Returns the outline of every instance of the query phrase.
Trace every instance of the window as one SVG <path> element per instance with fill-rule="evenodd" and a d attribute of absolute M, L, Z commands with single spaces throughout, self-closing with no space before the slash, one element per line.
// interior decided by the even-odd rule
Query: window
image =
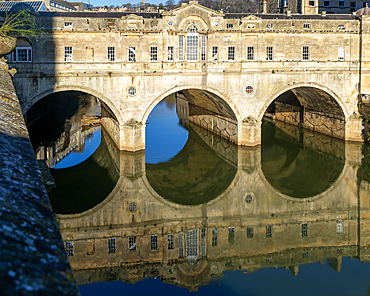
<path fill-rule="evenodd" d="M 234 24 L 230 23 L 227 23 L 227 28 L 229 29 L 234 27 Z"/>
<path fill-rule="evenodd" d="M 254 58 L 254 47 L 247 47 L 247 60 L 252 60 L 253 62 Z"/>
<path fill-rule="evenodd" d="M 65 244 L 65 245 L 67 256 L 73 256 L 74 254 L 74 248 L 73 241 L 67 241 Z"/>
<path fill-rule="evenodd" d="M 338 28 L 340 30 L 345 30 L 345 25 L 339 25 Z"/>
<path fill-rule="evenodd" d="M 212 60 L 214 61 L 218 61 L 218 47 L 212 47 Z"/>
<path fill-rule="evenodd" d="M 202 61 L 206 61 L 207 44 L 207 36 L 201 36 L 201 59 Z"/>
<path fill-rule="evenodd" d="M 338 61 L 344 61 L 345 57 L 345 48 L 343 47 L 338 47 Z"/>
<path fill-rule="evenodd" d="M 186 254 L 187 258 L 198 258 L 199 256 L 198 250 L 199 230 L 197 229 L 193 229 L 195 230 L 191 230 L 186 233 Z"/>
<path fill-rule="evenodd" d="M 217 228 L 213 228 L 212 231 L 212 246 L 217 246 L 218 244 L 218 230 Z"/>
<path fill-rule="evenodd" d="M 273 29 L 273 24 L 267 24 L 266 27 L 268 29 Z"/>
<path fill-rule="evenodd" d="M 289 0 L 284 0 L 284 7 L 288 7 L 289 2 L 287 1 Z"/>
<path fill-rule="evenodd" d="M 308 224 L 306 223 L 302 223 L 301 227 L 301 231 L 302 237 L 308 236 Z"/>
<path fill-rule="evenodd" d="M 310 29 L 311 27 L 309 23 L 305 23 L 304 25 L 303 23 L 303 28 L 306 29 Z"/>
<path fill-rule="evenodd" d="M 308 46 L 304 46 L 302 50 L 302 58 L 304 61 L 308 61 L 309 59 L 309 48 Z"/>
<path fill-rule="evenodd" d="M 170 234 L 167 236 L 168 240 L 168 249 L 174 249 L 174 238 L 173 234 Z"/>
<path fill-rule="evenodd" d="M 356 2 L 351 2 L 350 5 L 350 12 L 355 12 L 356 10 Z"/>
<path fill-rule="evenodd" d="M 228 240 L 229 244 L 233 244 L 235 241 L 235 228 L 233 227 L 228 227 L 229 234 L 228 235 Z"/>
<path fill-rule="evenodd" d="M 247 94 L 252 94 L 254 90 L 253 86 L 249 85 L 248 86 L 247 85 L 245 89 L 246 93 Z M 249 195 L 247 195 L 245 199 L 247 203 L 251 203 L 253 200 L 253 196 Z"/>
<path fill-rule="evenodd" d="M 186 37 L 186 57 L 187 61 L 198 61 L 199 57 L 199 34 L 197 33 L 188 33 Z"/>
<path fill-rule="evenodd" d="M 157 61 L 158 59 L 158 48 L 156 47 L 150 47 L 150 61 Z"/>
<path fill-rule="evenodd" d="M 136 62 L 136 47 L 129 47 L 128 50 L 128 61 L 131 62 Z"/>
<path fill-rule="evenodd" d="M 158 239 L 157 235 L 151 235 L 151 250 L 157 250 L 158 248 Z"/>
<path fill-rule="evenodd" d="M 71 61 L 72 61 L 72 47 L 65 47 L 65 58 L 64 60 L 68 62 Z"/>
<path fill-rule="evenodd" d="M 128 89 L 128 94 L 131 96 L 135 96 L 137 92 L 136 88 L 134 86 L 130 86 Z"/>
<path fill-rule="evenodd" d="M 268 226 L 266 226 L 266 237 L 272 237 L 272 226 L 270 225 Z"/>
<path fill-rule="evenodd" d="M 343 229 L 343 220 L 337 220 L 337 232 L 338 234 L 342 234 L 344 232 Z"/>
<path fill-rule="evenodd" d="M 339 1 L 339 7 L 341 8 L 345 8 L 345 1 Z M 364 2 L 364 4 L 365 4 L 365 3 Z"/>
<path fill-rule="evenodd" d="M 247 227 L 247 238 L 253 238 L 253 228 L 249 227 Z"/>
<path fill-rule="evenodd" d="M 129 251 L 136 251 L 136 237 L 129 237 Z"/>
<path fill-rule="evenodd" d="M 108 254 L 115 253 L 116 251 L 116 240 L 115 238 L 111 238 L 109 239 L 108 240 Z"/>
<path fill-rule="evenodd" d="M 72 26 L 72 22 L 65 22 L 64 25 L 65 28 L 71 28 Z"/>
<path fill-rule="evenodd" d="M 16 47 L 15 51 L 13 51 L 12 56 L 13 63 L 14 62 L 32 62 L 32 47 Z"/>
<path fill-rule="evenodd" d="M 324 3 L 324 7 L 330 7 L 330 1 L 329 0 L 325 0 Z"/>
<path fill-rule="evenodd" d="M 315 1 L 309 1 L 309 5 L 310 7 L 314 7 L 315 5 Z"/>
<path fill-rule="evenodd" d="M 266 47 L 266 60 L 268 61 L 272 61 L 273 59 L 273 47 Z"/>
<path fill-rule="evenodd" d="M 94 61 L 94 48 L 90 47 L 86 47 L 86 61 Z"/>
<path fill-rule="evenodd" d="M 228 47 L 228 60 L 230 61 L 234 61 L 235 59 L 235 47 Z"/>
<path fill-rule="evenodd" d="M 206 257 L 206 234 L 207 230 L 206 228 L 202 228 L 201 233 L 201 255 L 202 257 Z"/>
<path fill-rule="evenodd" d="M 185 234 L 181 233 L 179 235 L 179 258 L 184 258 L 184 235 Z"/>
<path fill-rule="evenodd" d="M 182 61 L 184 60 L 184 37 L 185 36 L 181 35 L 179 37 L 179 60 Z"/>
<path fill-rule="evenodd" d="M 115 47 L 108 47 L 108 61 L 115 61 Z"/>
<path fill-rule="evenodd" d="M 174 47 L 172 46 L 170 47 L 168 47 L 167 54 L 168 61 L 173 61 L 174 57 L 173 58 Z"/>

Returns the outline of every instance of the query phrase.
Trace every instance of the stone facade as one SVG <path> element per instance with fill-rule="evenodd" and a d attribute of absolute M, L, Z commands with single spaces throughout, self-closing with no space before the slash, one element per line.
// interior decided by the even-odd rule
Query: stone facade
<path fill-rule="evenodd" d="M 324 261 L 326 257 L 336 260 L 335 269 L 340 272 L 342 256 L 360 256 L 362 261 L 369 262 L 367 249 L 370 243 L 367 237 L 369 230 L 369 185 L 363 180 L 357 192 L 357 170 L 362 158 L 362 145 L 346 143 L 326 136 L 319 137 L 313 142 L 312 132 L 305 133 L 302 142 L 305 149 L 312 149 L 324 154 L 329 152 L 338 159 L 343 158 L 344 165 L 337 180 L 322 192 L 304 199 L 294 198 L 275 189 L 265 177 L 266 171 L 261 166 L 261 149 L 242 149 L 231 145 L 211 133 L 198 128 L 197 132 L 206 144 L 225 160 L 233 164 L 237 171 L 227 190 L 205 203 L 191 206 L 176 204 L 159 195 L 148 181 L 144 154 L 123 154 L 111 145 L 106 144 L 121 173 L 116 186 L 103 202 L 82 213 L 57 216 L 64 242 L 73 243 L 72 255 L 69 259 L 79 283 L 119 280 L 134 283 L 146 277 L 159 276 L 164 281 L 191 289 L 196 289 L 224 271 L 240 269 L 250 272 L 267 267 L 280 267 L 291 268 L 293 273 L 297 274 L 299 265 Z M 282 123 L 279 127 L 279 133 L 295 134 L 296 128 Z M 190 245 L 187 236 L 196 236 L 196 244 Z M 109 136 L 103 134 L 103 140 L 109 142 Z"/>
<path fill-rule="evenodd" d="M 193 90 L 199 94 L 193 104 L 204 108 L 203 98 L 214 96 L 207 106 L 209 111 L 234 120 L 237 124 L 237 136 L 234 141 L 241 146 L 259 145 L 261 120 L 268 106 L 278 97 L 292 91 L 304 108 L 321 112 L 324 107 L 327 114 L 337 114 L 339 107 L 344 124 L 343 140 L 363 141 L 361 121 L 358 117 L 357 105 L 360 94 L 370 94 L 370 88 L 368 67 L 369 55 L 369 20 L 366 16 L 359 18 L 349 15 L 259 15 L 226 14 L 210 10 L 193 1 L 170 12 L 133 14 L 117 13 L 104 14 L 88 13 L 67 13 L 55 17 L 47 13 L 40 13 L 39 24 L 47 30 L 41 41 L 32 43 L 32 61 L 14 64 L 18 71 L 14 81 L 24 113 L 37 101 L 54 92 L 69 90 L 78 90 L 97 96 L 116 120 L 106 125 L 120 149 L 134 151 L 145 149 L 145 123 L 151 111 L 166 96 L 177 92 Z"/>

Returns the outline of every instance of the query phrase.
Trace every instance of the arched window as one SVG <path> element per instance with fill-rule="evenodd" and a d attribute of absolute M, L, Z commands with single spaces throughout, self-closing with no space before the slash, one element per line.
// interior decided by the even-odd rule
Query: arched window
<path fill-rule="evenodd" d="M 29 40 L 25 38 L 19 38 L 17 42 L 17 46 L 15 50 L 14 50 L 12 54 L 12 58 L 13 62 L 32 62 L 32 46 Z"/>
<path fill-rule="evenodd" d="M 196 24 L 192 23 L 193 24 L 189 24 L 186 30 L 187 31 L 186 40 L 186 57 L 187 61 L 198 61 L 199 59 L 199 28 Z"/>

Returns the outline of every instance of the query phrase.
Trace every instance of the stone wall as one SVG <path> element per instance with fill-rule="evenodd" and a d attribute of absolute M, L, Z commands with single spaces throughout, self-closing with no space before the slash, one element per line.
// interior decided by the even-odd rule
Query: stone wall
<path fill-rule="evenodd" d="M 0 225 L 0 277 L 1 295 L 78 295 L 77 287 L 74 282 L 59 230 L 42 181 L 41 176 L 31 144 L 18 100 L 6 64 L 0 60 L 0 168 Z"/>

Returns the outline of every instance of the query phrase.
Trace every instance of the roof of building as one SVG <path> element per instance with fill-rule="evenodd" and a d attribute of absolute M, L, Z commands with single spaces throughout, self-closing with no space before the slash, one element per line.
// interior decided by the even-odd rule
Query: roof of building
<path fill-rule="evenodd" d="M 7 11 L 5 12 L 13 11 L 13 7 L 14 9 L 17 4 L 17 10 L 23 9 L 26 9 L 30 7 L 32 8 L 32 11 L 40 12 L 45 11 L 47 11 L 47 8 L 44 2 L 45 1 L 7 1 L 3 2 L 0 2 L 0 11 Z"/>
<path fill-rule="evenodd" d="M 51 0 L 51 2 L 53 2 L 66 6 L 70 8 L 74 8 L 74 6 L 69 2 L 62 0 Z"/>
<path fill-rule="evenodd" d="M 356 15 L 370 15 L 370 9 L 367 5 L 366 3 L 366 7 L 360 9 L 356 11 Z"/>
<path fill-rule="evenodd" d="M 144 18 L 162 18 L 162 14 L 155 12 L 151 13 L 151 12 L 140 13 L 128 12 L 43 12 L 39 14 L 41 15 L 39 16 L 61 17 L 84 17 L 105 18 L 119 18 L 133 14 L 138 16 L 142 16 Z"/>

